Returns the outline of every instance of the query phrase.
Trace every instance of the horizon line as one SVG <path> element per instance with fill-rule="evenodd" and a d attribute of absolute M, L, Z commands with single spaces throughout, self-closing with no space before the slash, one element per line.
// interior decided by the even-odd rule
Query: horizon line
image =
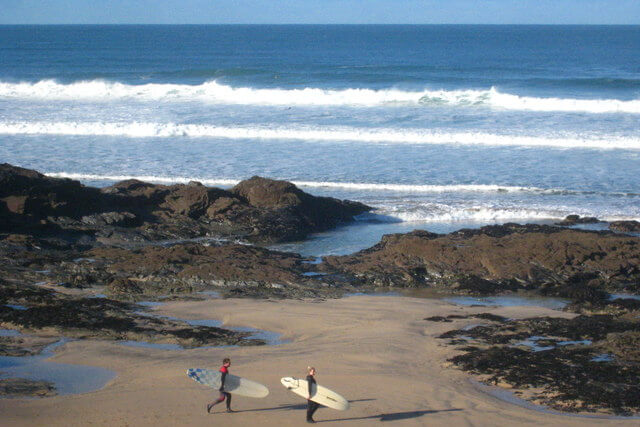
<path fill-rule="evenodd" d="M 640 23 L 636 24 L 594 23 L 0 23 L 0 26 L 625 26 L 629 27 L 640 26 Z"/>

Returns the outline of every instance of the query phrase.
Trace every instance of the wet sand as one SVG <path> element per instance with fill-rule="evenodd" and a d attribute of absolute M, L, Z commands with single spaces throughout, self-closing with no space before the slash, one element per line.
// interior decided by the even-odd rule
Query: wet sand
<path fill-rule="evenodd" d="M 382 421 L 395 425 L 465 426 L 534 425 L 538 426 L 637 425 L 638 420 L 590 419 L 543 413 L 504 402 L 476 388 L 467 374 L 448 366 L 446 359 L 455 354 L 454 349 L 435 337 L 443 332 L 470 324 L 479 323 L 478 319 L 464 319 L 449 323 L 423 321 L 424 317 L 489 312 L 513 318 L 547 315 L 568 317 L 573 315 L 538 307 L 461 307 L 443 301 L 395 296 L 355 296 L 338 300 L 320 301 L 282 301 L 235 299 L 168 303 L 155 311 L 159 314 L 188 319 L 220 319 L 229 327 L 249 327 L 281 333 L 287 343 L 274 346 L 213 348 L 174 351 L 129 347 L 103 341 L 77 341 L 66 344 L 51 361 L 92 365 L 114 370 L 119 375 L 99 391 L 78 395 L 59 396 L 45 399 L 0 399 L 0 414 L 3 426 L 63 425 L 158 426 L 170 425 L 284 426 L 305 425 L 305 401 L 284 388 L 278 380 L 283 376 L 305 377 L 307 364 L 316 366 L 318 382 L 342 394 L 352 402 L 350 410 L 342 412 L 320 407 L 314 418 L 325 425 L 365 426 Z M 217 392 L 190 380 L 184 373 L 190 367 L 218 368 L 223 357 L 232 357 L 231 373 L 264 383 L 271 391 L 267 398 L 258 400 L 235 395 L 232 405 L 236 412 L 228 415 L 220 404 L 211 415 L 206 413 L 205 406 Z"/>

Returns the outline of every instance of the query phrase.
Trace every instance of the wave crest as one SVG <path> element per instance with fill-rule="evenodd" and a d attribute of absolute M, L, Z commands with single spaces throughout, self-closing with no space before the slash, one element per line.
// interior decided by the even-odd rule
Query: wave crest
<path fill-rule="evenodd" d="M 393 222 L 399 220 L 403 222 L 475 222 L 483 223 L 492 222 L 499 223 L 507 221 L 539 221 L 560 220 L 571 214 L 577 213 L 583 216 L 594 216 L 593 212 L 577 210 L 566 211 L 566 207 L 543 206 L 538 208 L 529 208 L 521 206 L 455 206 L 438 203 L 428 203 L 406 206 L 382 206 L 376 212 L 381 219 Z M 602 212 L 601 215 L 595 214 L 599 218 L 604 221 L 627 220 L 636 220 L 637 217 L 626 215 L 609 214 Z"/>
<path fill-rule="evenodd" d="M 612 137 L 588 138 L 571 135 L 565 137 L 553 138 L 533 136 L 493 134 L 478 132 L 444 132 L 427 129 L 361 128 L 345 127 L 323 128 L 309 127 L 224 127 L 212 125 L 138 122 L 122 123 L 94 122 L 0 122 L 0 134 L 31 135 L 121 136 L 135 138 L 164 138 L 175 137 L 237 139 L 292 140 L 342 142 L 346 141 L 368 143 L 456 145 L 511 146 L 606 149 L 619 149 L 640 150 L 640 139 L 631 137 Z"/>
<path fill-rule="evenodd" d="M 500 92 L 495 88 L 484 90 L 433 90 L 411 91 L 396 89 L 381 89 L 351 88 L 339 90 L 333 90 L 309 87 L 297 89 L 234 87 L 210 81 L 197 85 L 151 83 L 140 85 L 132 85 L 102 80 L 94 80 L 63 84 L 50 79 L 33 83 L 27 82 L 16 83 L 0 82 L 0 98 L 29 99 L 108 102 L 129 99 L 140 101 L 186 102 L 195 101 L 218 104 L 232 104 L 266 106 L 324 106 L 367 107 L 400 105 L 457 106 L 479 106 L 498 109 L 549 112 L 553 111 L 598 113 L 617 113 L 640 114 L 640 100 L 543 98 L 522 96 Z"/>
<path fill-rule="evenodd" d="M 417 193 L 473 192 L 533 192 L 542 193 L 560 191 L 565 190 L 548 190 L 532 187 L 484 184 L 424 185 L 414 184 L 368 183 L 313 181 L 304 181 L 288 180 L 299 187 L 318 188 L 330 188 L 356 191 L 360 190 Z M 191 181 L 197 181 L 205 185 L 212 186 L 216 185 L 231 186 L 237 184 L 241 180 L 231 179 L 216 179 L 200 177 L 159 176 L 153 175 L 108 175 L 61 172 L 47 172 L 46 175 L 57 178 L 69 178 L 78 180 L 107 181 L 120 181 L 134 179 L 158 183 L 187 183 Z"/>

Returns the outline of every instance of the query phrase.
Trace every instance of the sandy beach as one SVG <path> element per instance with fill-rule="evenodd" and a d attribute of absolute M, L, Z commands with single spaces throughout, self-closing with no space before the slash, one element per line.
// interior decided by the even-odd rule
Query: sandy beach
<path fill-rule="evenodd" d="M 390 296 L 356 296 L 333 300 L 283 300 L 213 299 L 195 302 L 172 302 L 158 308 L 156 313 L 188 319 L 221 319 L 227 327 L 251 327 L 280 333 L 285 343 L 274 346 L 231 347 L 175 351 L 128 347 L 105 341 L 76 341 L 66 344 L 51 360 L 55 362 L 99 366 L 117 371 L 117 377 L 99 391 L 78 395 L 67 395 L 44 399 L 0 399 L 3 426 L 46 425 L 79 425 L 143 426 L 174 425 L 275 426 L 302 425 L 305 421 L 305 401 L 280 385 L 279 379 L 284 376 L 304 377 L 306 365 L 315 365 L 319 383 L 339 392 L 351 401 L 351 409 L 343 413 L 322 407 L 315 415 L 316 421 L 335 425 L 370 425 L 381 421 L 403 426 L 422 425 L 475 426 L 513 425 L 636 425 L 637 420 L 597 419 L 547 414 L 510 404 L 481 391 L 470 382 L 470 376 L 449 366 L 446 360 L 456 352 L 436 336 L 446 331 L 474 323 L 474 319 L 462 319 L 450 324 L 424 321 L 429 316 L 489 312 L 513 318 L 549 315 L 558 317 L 573 315 L 538 307 L 460 307 L 440 300 Z M 253 399 L 237 396 L 233 399 L 234 414 L 227 414 L 220 406 L 208 415 L 204 406 L 215 395 L 214 391 L 196 383 L 184 374 L 189 367 L 218 368 L 223 357 L 232 358 L 231 373 L 258 381 L 270 387 L 270 395 L 264 399 Z"/>

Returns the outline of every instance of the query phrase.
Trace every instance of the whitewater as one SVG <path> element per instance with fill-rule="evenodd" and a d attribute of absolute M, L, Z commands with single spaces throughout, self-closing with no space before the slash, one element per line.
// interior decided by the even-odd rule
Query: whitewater
<path fill-rule="evenodd" d="M 582 138 L 573 135 L 559 138 L 465 132 L 464 133 L 436 132 L 429 129 L 407 130 L 384 128 L 321 128 L 269 128 L 225 127 L 197 124 L 153 123 L 136 122 L 132 123 L 72 122 L 43 123 L 35 122 L 18 122 L 16 123 L 0 123 L 0 134 L 17 135 L 44 135 L 119 136 L 134 138 L 148 138 L 153 137 L 164 138 L 179 137 L 202 138 L 292 140 L 309 141 L 351 141 L 379 143 L 434 144 L 484 145 L 495 146 L 521 146 L 574 147 L 604 149 L 623 149 L 640 150 L 640 138 L 616 137 Z"/>
<path fill-rule="evenodd" d="M 617 113 L 640 114 L 640 100 L 594 99 L 546 98 L 522 96 L 500 92 L 494 87 L 484 90 L 437 90 L 405 91 L 396 89 L 374 90 L 363 88 L 354 88 L 335 90 L 308 87 L 300 89 L 265 89 L 245 87 L 233 87 L 213 81 L 206 82 L 199 85 L 154 84 L 131 85 L 101 80 L 85 81 L 68 84 L 61 84 L 53 80 L 43 80 L 35 83 L 23 82 L 18 83 L 0 82 L 0 97 L 19 100 L 24 99 L 112 102 L 128 99 L 146 101 L 221 103 L 247 105 L 284 106 L 351 106 L 370 107 L 384 105 L 390 106 L 408 104 L 473 106 L 509 110 L 583 112 L 598 114 L 603 113 Z"/>
<path fill-rule="evenodd" d="M 290 181 L 312 194 L 357 200 L 376 208 L 371 214 L 362 215 L 354 226 L 315 236 L 310 242 L 283 248 L 311 254 L 346 253 L 376 243 L 382 234 L 422 228 L 438 232 L 512 221 L 552 223 L 572 213 L 608 220 L 640 218 L 640 45 L 640 27 L 629 27 L 319 26 L 69 27 L 0 27 L 0 161 L 103 187 L 128 178 L 170 185 L 192 181 L 228 188 L 255 174 Z"/>

